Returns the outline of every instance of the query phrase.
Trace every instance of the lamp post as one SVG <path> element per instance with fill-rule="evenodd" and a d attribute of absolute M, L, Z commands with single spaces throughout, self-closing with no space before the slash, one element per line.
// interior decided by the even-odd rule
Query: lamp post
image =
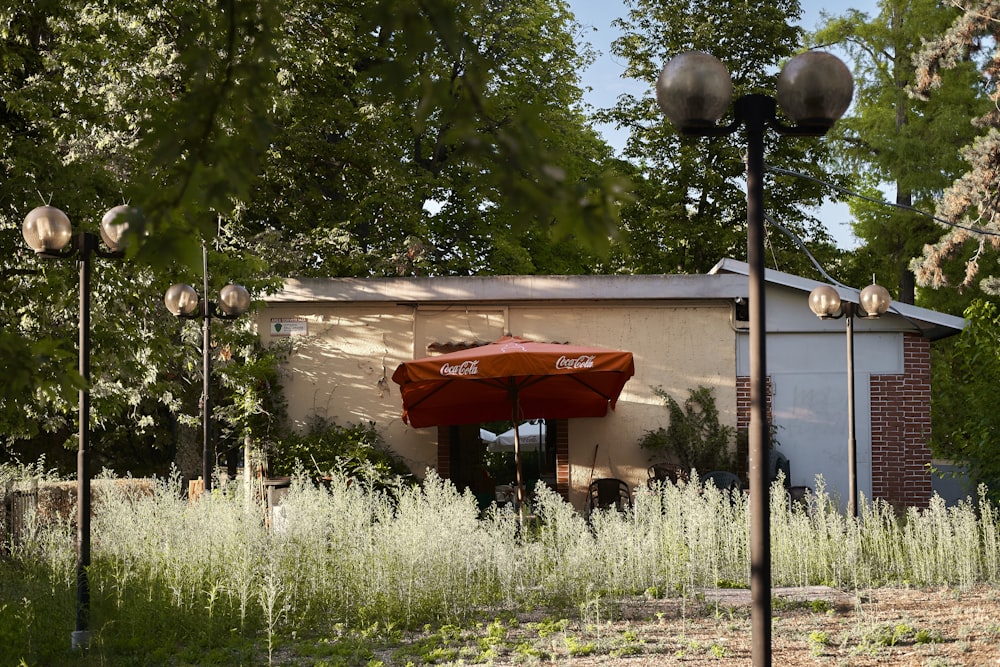
<path fill-rule="evenodd" d="M 57 208 L 48 205 L 34 208 L 24 219 L 21 235 L 37 257 L 49 259 L 77 258 L 79 272 L 78 371 L 83 380 L 78 397 L 77 511 L 77 592 L 75 629 L 71 636 L 72 649 L 86 649 L 89 645 L 89 623 L 90 595 L 88 574 L 91 558 L 91 486 L 89 453 L 90 377 L 90 279 L 92 255 L 113 260 L 125 257 L 120 245 L 130 219 L 137 211 L 125 205 L 112 208 L 103 216 L 100 226 L 100 235 L 109 250 L 101 249 L 97 235 L 89 232 L 74 233 L 68 216 Z"/>
<path fill-rule="evenodd" d="M 835 56 L 821 52 L 807 52 L 790 59 L 777 78 L 777 98 L 758 94 L 744 95 L 734 102 L 734 121 L 725 127 L 716 125 L 732 101 L 733 87 L 729 72 L 721 61 L 705 52 L 687 52 L 674 57 L 663 68 L 656 83 L 656 97 L 663 113 L 682 134 L 693 136 L 724 136 L 744 128 L 748 147 L 746 160 L 749 290 L 750 429 L 749 431 L 752 661 L 754 667 L 771 665 L 771 595 L 768 460 L 767 446 L 769 435 L 766 411 L 766 368 L 764 256 L 764 131 L 769 128 L 781 135 L 823 136 L 847 109 L 853 94 L 853 80 L 847 67 Z M 777 104 L 795 125 L 782 124 L 776 116 Z"/>
<path fill-rule="evenodd" d="M 821 319 L 834 319 L 845 317 L 847 346 L 848 418 L 848 466 L 849 488 L 848 513 L 854 517 L 858 516 L 857 462 L 857 448 L 855 428 L 854 338 L 854 330 L 853 321 L 856 316 L 865 319 L 876 319 L 887 311 L 891 303 L 891 298 L 886 288 L 873 283 L 861 290 L 858 304 L 842 301 L 836 289 L 829 285 L 822 285 L 812 290 L 809 296 L 809 308 Z"/>
<path fill-rule="evenodd" d="M 211 358 L 210 349 L 210 338 L 211 320 L 213 315 L 222 319 L 234 319 L 245 313 L 250 307 L 250 297 L 248 292 L 242 285 L 228 284 L 220 290 L 218 302 L 201 301 L 196 290 L 191 285 L 180 283 L 172 285 L 165 293 L 164 302 L 168 310 L 177 317 L 185 319 L 202 318 L 203 338 L 202 352 L 203 358 L 203 389 L 201 410 L 202 414 L 203 446 L 203 478 L 205 491 L 210 491 L 214 459 L 214 453 L 211 442 L 211 418 L 212 412 L 210 393 Z M 203 294 L 208 295 L 208 259 L 207 246 L 203 239 Z"/>

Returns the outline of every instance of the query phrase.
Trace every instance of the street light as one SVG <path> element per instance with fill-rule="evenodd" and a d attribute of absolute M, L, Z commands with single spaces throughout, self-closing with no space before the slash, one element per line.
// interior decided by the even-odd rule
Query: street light
<path fill-rule="evenodd" d="M 844 302 L 835 288 L 829 285 L 822 285 L 812 290 L 809 296 L 809 308 L 821 319 L 832 319 L 845 318 L 847 339 L 848 424 L 848 457 L 849 489 L 848 512 L 853 517 L 858 517 L 857 458 L 857 448 L 855 430 L 854 336 L 853 318 L 858 317 L 865 319 L 876 319 L 887 311 L 891 303 L 891 298 L 886 288 L 873 283 L 861 290 L 858 303 Z"/>
<path fill-rule="evenodd" d="M 750 432 L 749 443 L 751 525 L 752 664 L 756 667 L 771 665 L 771 597 L 768 452 L 769 431 L 766 412 L 766 392 L 764 246 L 764 134 L 768 127 L 781 135 L 823 136 L 847 109 L 853 94 L 853 80 L 847 67 L 836 57 L 828 53 L 809 51 L 793 58 L 783 67 L 777 82 L 777 106 L 773 97 L 757 94 L 744 95 L 734 102 L 734 122 L 722 127 L 716 125 L 732 101 L 733 87 L 729 72 L 721 61 L 707 53 L 689 52 L 673 57 L 663 68 L 656 83 L 656 97 L 663 113 L 682 134 L 693 136 L 724 136 L 745 128 L 748 147 L 746 159 L 749 289 Z M 776 118 L 778 104 L 795 125 L 785 125 Z"/>
<path fill-rule="evenodd" d="M 78 511 L 77 532 L 77 593 L 75 629 L 71 636 L 72 649 L 86 649 L 89 645 L 89 623 L 90 595 L 88 573 L 91 557 L 91 486 L 89 452 L 90 376 L 90 278 L 92 255 L 108 259 L 118 259 L 125 256 L 120 244 L 128 225 L 128 221 L 138 214 L 137 210 L 125 205 L 114 207 L 103 216 L 100 225 L 100 235 L 109 250 L 101 250 L 97 235 L 87 232 L 74 233 L 68 216 L 57 208 L 46 205 L 34 209 L 24 218 L 22 234 L 25 241 L 38 257 L 49 259 L 77 258 L 79 271 L 79 317 L 78 370 L 84 385 L 79 389 L 78 408 L 77 507 Z"/>
<path fill-rule="evenodd" d="M 234 319 L 248 311 L 250 304 L 250 295 L 244 287 L 236 284 L 228 284 L 220 290 L 218 303 L 200 300 L 197 292 L 191 285 L 179 283 L 173 285 L 165 291 L 164 303 L 168 310 L 177 317 L 184 319 L 203 318 L 203 384 L 202 407 L 203 451 L 203 478 L 205 491 L 210 491 L 214 459 L 214 454 L 210 439 L 211 429 L 210 377 L 211 369 L 210 340 L 211 319 L 214 315 L 222 319 Z M 203 294 L 208 295 L 208 265 L 207 246 L 203 240 Z"/>

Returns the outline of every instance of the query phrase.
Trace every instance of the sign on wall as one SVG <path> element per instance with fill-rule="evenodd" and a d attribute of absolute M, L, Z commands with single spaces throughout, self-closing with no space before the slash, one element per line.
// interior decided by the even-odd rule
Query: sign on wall
<path fill-rule="evenodd" d="M 271 336 L 303 336 L 308 335 L 308 326 L 306 318 L 270 318 L 270 332 Z"/>

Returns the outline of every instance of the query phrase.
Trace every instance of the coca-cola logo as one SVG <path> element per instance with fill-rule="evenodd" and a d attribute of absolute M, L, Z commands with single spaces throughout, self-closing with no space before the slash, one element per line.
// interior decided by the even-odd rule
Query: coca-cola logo
<path fill-rule="evenodd" d="M 582 355 L 575 358 L 569 358 L 565 356 L 560 356 L 556 361 L 555 365 L 556 369 L 574 369 L 593 368 L 596 357 L 595 355 Z"/>
<path fill-rule="evenodd" d="M 446 363 L 441 366 L 440 373 L 443 376 L 459 376 L 474 375 L 478 374 L 478 368 L 479 360 L 470 360 L 457 364 L 450 364 Z"/>

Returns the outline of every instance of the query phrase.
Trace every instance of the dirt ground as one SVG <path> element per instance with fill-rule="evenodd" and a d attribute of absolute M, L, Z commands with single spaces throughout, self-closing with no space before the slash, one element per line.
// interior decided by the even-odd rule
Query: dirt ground
<path fill-rule="evenodd" d="M 879 589 L 850 595 L 829 588 L 775 590 L 772 636 L 772 665 L 787 667 L 803 665 L 848 665 L 855 667 L 886 665 L 940 667 L 1000 665 L 1000 591 L 984 588 L 972 591 Z M 578 665 L 751 665 L 750 591 L 708 591 L 698 614 L 685 613 L 674 600 L 660 603 L 665 609 L 652 613 L 657 622 L 647 620 L 619 621 L 623 626 L 629 623 L 650 649 L 656 644 L 658 655 L 602 656 L 592 662 L 574 661 Z"/>
<path fill-rule="evenodd" d="M 1000 666 L 1000 590 L 983 588 L 972 591 L 879 589 L 850 595 L 832 589 L 818 588 L 776 590 L 773 606 L 772 653 L 774 666 L 827 665 L 849 665 L 853 667 L 884 665 L 933 667 Z M 596 656 L 593 661 L 573 660 L 574 665 L 625 665 L 637 667 L 648 665 L 751 665 L 751 639 L 749 591 L 708 591 L 696 613 L 679 608 L 684 604 L 675 600 L 650 602 L 652 618 L 619 621 L 622 627 L 630 625 L 648 649 L 656 648 L 656 656 L 648 653 L 622 657 Z"/>
<path fill-rule="evenodd" d="M 773 598 L 772 665 L 786 667 L 822 665 L 860 667 L 879 665 L 934 667 L 1000 666 L 1000 590 L 986 587 L 963 591 L 945 588 L 931 590 L 885 589 L 847 593 L 823 586 L 797 589 L 775 589 Z M 558 616 L 538 612 L 519 618 L 487 661 L 466 653 L 463 660 L 434 662 L 449 664 L 491 664 L 497 666 L 535 664 L 560 664 L 580 666 L 644 667 L 653 665 L 716 666 L 751 665 L 750 599 L 748 590 L 713 590 L 682 598 L 629 600 L 582 610 L 576 616 L 553 623 Z"/>

